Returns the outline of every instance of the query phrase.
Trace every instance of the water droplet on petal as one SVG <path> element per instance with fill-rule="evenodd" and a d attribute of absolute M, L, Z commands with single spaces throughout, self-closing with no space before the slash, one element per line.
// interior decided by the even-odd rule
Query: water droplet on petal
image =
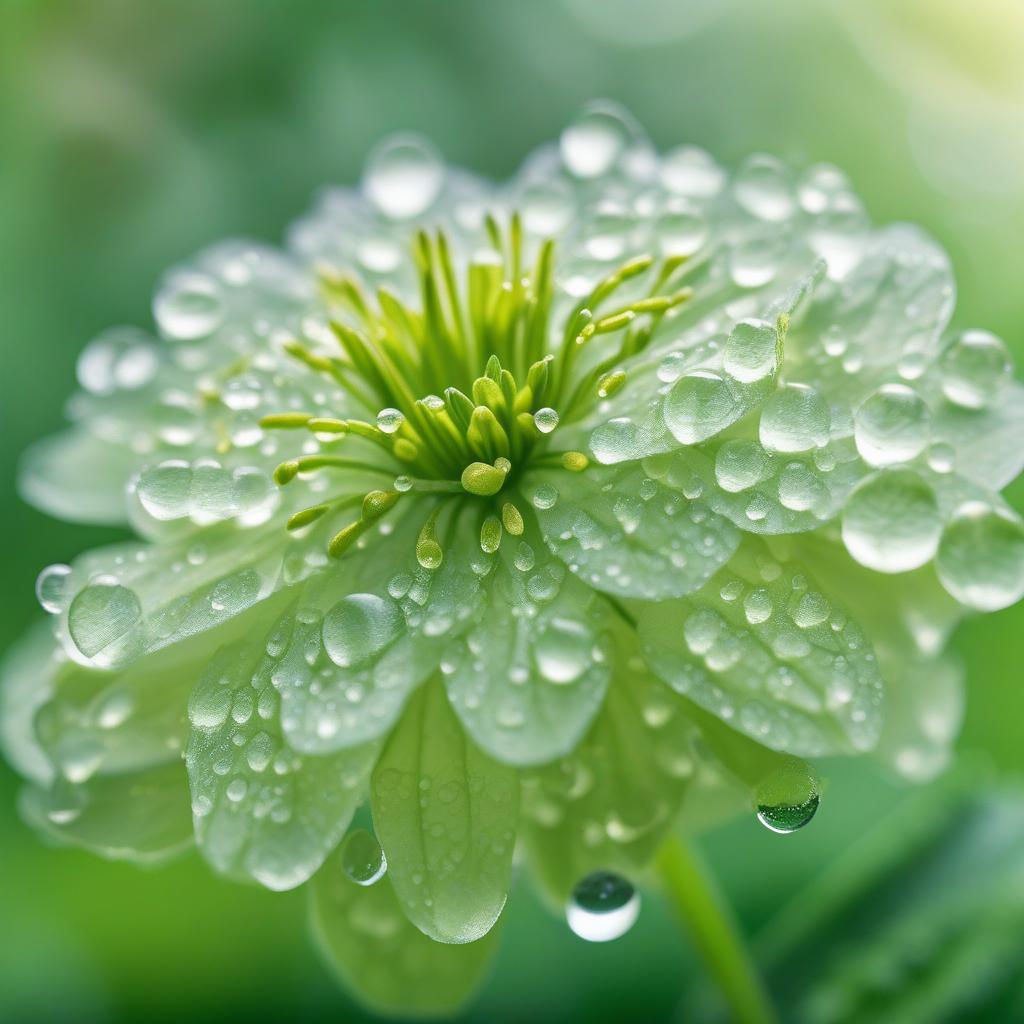
<path fill-rule="evenodd" d="M 371 886 L 383 877 L 387 869 L 386 857 L 379 842 L 374 835 L 365 829 L 357 828 L 348 833 L 342 845 L 340 853 L 341 865 L 346 876 L 352 881 L 361 886 Z"/>
<path fill-rule="evenodd" d="M 850 496 L 843 514 L 842 537 L 849 553 L 861 564 L 881 572 L 892 573 L 907 571 L 923 565 L 935 554 L 942 527 L 942 523 L 935 495 L 924 479 L 913 471 L 902 469 L 885 469 L 862 481 Z"/>
<path fill-rule="evenodd" d="M 940 580 L 951 595 L 964 604 L 983 611 L 993 611 L 1009 606 L 1024 596 L 1024 524 L 1016 517 L 978 502 L 972 502 L 962 508 L 944 530 L 936 559 L 936 566 Z"/>
<path fill-rule="evenodd" d="M 912 388 L 899 384 L 885 384 L 866 399 L 856 411 L 854 429 L 856 446 L 861 457 L 872 466 L 881 466 L 909 461 L 921 453 L 927 444 L 929 428 L 929 412 L 925 403 Z"/>
<path fill-rule="evenodd" d="M 436 151 L 426 140 L 414 135 L 400 135 L 385 140 L 370 154 L 363 182 L 363 188 L 370 199 L 384 215 L 396 220 L 405 220 L 422 214 L 431 206 L 441 190 L 444 178 L 443 164 Z"/>
<path fill-rule="evenodd" d="M 331 661 L 342 668 L 361 664 L 389 646 L 397 637 L 404 623 L 400 609 L 393 600 L 370 594 L 352 594 L 339 601 L 325 615 L 322 628 L 324 647 Z"/>
<path fill-rule="evenodd" d="M 964 332 L 944 350 L 940 358 L 943 392 L 952 403 L 970 408 L 981 408 L 994 401 L 1012 373 L 1012 361 L 1004 342 L 989 332 L 975 329 Z"/>
<path fill-rule="evenodd" d="M 548 407 L 544 407 L 536 411 L 533 415 L 534 422 L 538 430 L 543 434 L 549 434 L 555 430 L 559 422 L 559 415 L 555 409 Z"/>
<path fill-rule="evenodd" d="M 738 172 L 734 181 L 733 190 L 738 203 L 756 217 L 770 221 L 781 221 L 791 217 L 795 210 L 794 190 L 786 167 L 777 159 L 763 154 L 750 158 Z"/>
<path fill-rule="evenodd" d="M 71 569 L 67 564 L 53 564 L 45 568 L 39 573 L 35 585 L 35 592 L 38 601 L 43 610 L 50 614 L 58 614 L 63 611 L 67 598 L 66 588 Z"/>
<path fill-rule="evenodd" d="M 593 635 L 583 624 L 566 619 L 555 618 L 536 641 L 533 652 L 540 674 L 551 683 L 566 684 L 576 681 L 586 670 L 590 664 L 593 645 Z"/>
<path fill-rule="evenodd" d="M 563 131 L 560 140 L 560 149 L 563 161 L 569 173 L 580 178 L 592 178 L 601 176 L 610 170 L 625 150 L 630 134 L 629 128 L 613 108 L 599 104 L 591 107 Z"/>
<path fill-rule="evenodd" d="M 68 614 L 68 629 L 75 644 L 86 657 L 93 657 L 125 634 L 141 616 L 141 609 L 138 598 L 132 590 L 115 582 L 98 581 L 82 589 L 72 601 Z"/>
<path fill-rule="evenodd" d="M 762 320 L 744 320 L 735 325 L 726 342 L 723 354 L 725 370 L 737 380 L 748 383 L 760 380 L 774 372 L 777 364 L 777 351 L 778 337 L 774 325 Z"/>
<path fill-rule="evenodd" d="M 638 918 L 640 909 L 640 897 L 632 884 L 626 879 L 614 873 L 601 871 L 586 876 L 574 887 L 570 901 L 566 908 L 566 917 L 568 925 L 577 936 L 592 942 L 603 942 L 617 939 L 628 931 Z"/>
<path fill-rule="evenodd" d="M 742 406 L 738 389 L 733 382 L 711 371 L 701 370 L 685 375 L 675 382 L 665 399 L 663 411 L 665 424 L 681 444 L 695 444 L 715 435 L 728 426 L 741 414 Z"/>
<path fill-rule="evenodd" d="M 762 445 L 769 450 L 781 452 L 800 452 L 823 446 L 829 441 L 831 421 L 829 406 L 819 392 L 809 386 L 800 384 L 788 384 L 776 391 L 765 404 L 760 418 L 759 433 Z"/>
<path fill-rule="evenodd" d="M 405 421 L 405 416 L 401 411 L 395 408 L 386 408 L 379 411 L 376 418 L 377 424 L 380 430 L 386 434 L 394 434 L 399 430 Z"/>
<path fill-rule="evenodd" d="M 154 299 L 153 314 L 162 334 L 171 341 L 194 341 L 209 336 L 220 326 L 224 313 L 220 288 L 214 280 L 202 274 L 191 272 L 182 272 L 174 275 L 160 288 Z"/>

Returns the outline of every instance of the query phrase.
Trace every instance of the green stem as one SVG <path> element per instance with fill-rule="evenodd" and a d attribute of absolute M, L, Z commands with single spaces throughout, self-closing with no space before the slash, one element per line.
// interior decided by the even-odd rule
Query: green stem
<path fill-rule="evenodd" d="M 733 1019 L 739 1024 L 775 1024 L 777 1017 L 756 969 L 749 956 L 735 922 L 698 854 L 678 837 L 670 837 L 661 847 L 656 861 L 669 902 L 685 926 L 698 953 L 716 980 L 732 1011 Z"/>

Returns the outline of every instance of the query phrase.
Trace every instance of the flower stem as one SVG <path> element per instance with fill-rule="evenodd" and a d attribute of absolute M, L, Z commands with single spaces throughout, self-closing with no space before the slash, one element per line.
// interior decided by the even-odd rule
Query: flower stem
<path fill-rule="evenodd" d="M 656 859 L 660 875 L 671 905 L 685 926 L 697 951 L 716 980 L 731 1009 L 733 1018 L 739 1024 L 775 1024 L 777 1017 L 756 968 L 750 958 L 729 907 L 724 903 L 715 883 L 695 850 L 678 837 L 672 836 L 662 846 Z"/>

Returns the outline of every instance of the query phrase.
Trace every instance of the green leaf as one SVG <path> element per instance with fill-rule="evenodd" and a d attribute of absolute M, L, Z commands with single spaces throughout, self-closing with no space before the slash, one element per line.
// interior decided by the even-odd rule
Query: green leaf
<path fill-rule="evenodd" d="M 280 720 L 280 698 L 273 681 L 283 649 L 306 649 L 317 642 L 317 626 L 300 620 L 290 610 L 277 624 L 269 642 L 244 641 L 227 647 L 212 661 L 189 701 L 191 728 L 186 755 L 191 788 L 196 838 L 201 852 L 218 871 L 236 877 L 251 878 L 274 890 L 290 889 L 306 881 L 340 840 L 365 792 L 365 785 L 379 750 L 379 743 L 369 743 L 326 756 L 300 755 L 287 745 Z"/>
<path fill-rule="evenodd" d="M 685 599 L 635 607 L 644 655 L 653 670 L 677 690 L 736 729 L 768 747 L 806 757 L 869 750 L 877 743 L 882 721 L 882 683 L 874 653 L 865 634 L 836 601 L 818 588 L 813 576 L 796 561 L 779 562 L 764 543 L 748 537 L 730 563 L 701 590 Z"/>
<path fill-rule="evenodd" d="M 30 823 L 63 843 L 79 846 L 111 859 L 122 859 L 142 863 L 157 863 L 175 855 L 191 844 L 192 826 L 186 775 L 180 761 L 125 774 L 95 776 L 78 785 L 59 776 L 50 787 L 30 786 L 22 791 L 21 810 Z"/>
<path fill-rule="evenodd" d="M 453 1014 L 468 1002 L 482 982 L 497 947 L 498 929 L 493 929 L 483 938 L 467 944 L 441 944 L 427 937 L 405 916 L 387 876 L 368 888 L 350 881 L 342 869 L 339 853 L 331 856 L 310 884 L 311 915 L 314 932 L 326 960 L 351 992 L 372 1011 L 387 1015 L 413 1017 L 445 1017 Z"/>
<path fill-rule="evenodd" d="M 424 685 L 409 702 L 372 775 L 372 806 L 375 831 L 387 857 L 389 877 L 406 915 L 422 932 L 441 943 L 467 943 L 480 938 L 492 928 L 503 909 L 509 889 L 518 813 L 519 785 L 515 771 L 483 754 L 468 738 L 451 709 L 439 679 Z"/>
<path fill-rule="evenodd" d="M 930 1024 L 937 1021 L 1018 1019 L 1021 1003 L 1020 964 L 1024 948 L 1024 795 L 1018 785 L 981 794 L 986 780 L 975 780 L 975 792 L 968 792 L 960 781 L 913 794 L 801 893 L 770 925 L 758 943 L 778 1000 L 794 1024 Z M 1017 1011 L 1002 1016 L 1016 999 Z"/>
<path fill-rule="evenodd" d="M 446 686 L 453 708 L 476 743 L 497 760 L 514 765 L 539 764 L 565 754 L 574 747 L 601 706 L 608 680 L 604 648 L 604 629 L 608 612 L 605 602 L 568 572 L 564 564 L 550 553 L 533 525 L 522 537 L 506 536 L 500 547 L 498 564 L 489 579 L 487 604 L 479 611 L 475 627 L 445 655 Z"/>
<path fill-rule="evenodd" d="M 707 505 L 653 479 L 639 464 L 629 463 L 621 467 L 608 468 L 595 465 L 577 476 L 549 473 L 533 473 L 522 488 L 532 501 L 546 544 L 571 570 L 594 588 L 620 596 L 657 600 L 685 595 L 702 585 L 734 553 L 740 534 L 731 523 L 710 511 Z"/>

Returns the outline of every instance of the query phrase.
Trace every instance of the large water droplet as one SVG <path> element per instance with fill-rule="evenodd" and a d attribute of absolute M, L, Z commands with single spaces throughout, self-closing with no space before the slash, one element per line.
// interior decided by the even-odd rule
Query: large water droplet
<path fill-rule="evenodd" d="M 378 411 L 376 419 L 378 428 L 386 434 L 394 434 L 399 430 L 405 421 L 405 415 L 398 409 L 389 407 Z"/>
<path fill-rule="evenodd" d="M 1001 339 L 986 331 L 974 329 L 964 332 L 944 350 L 940 358 L 943 391 L 951 402 L 969 408 L 981 408 L 995 400 L 1012 373 L 1012 362 L 1008 351 Z"/>
<path fill-rule="evenodd" d="M 86 657 L 93 657 L 126 633 L 142 615 L 138 598 L 132 590 L 115 582 L 98 581 L 82 589 L 72 601 L 68 614 L 68 629 L 75 644 Z"/>
<path fill-rule="evenodd" d="M 816 775 L 806 763 L 796 758 L 788 758 L 783 765 L 758 785 L 755 796 L 758 820 L 771 831 L 786 834 L 791 833 L 805 826 L 813 817 L 819 805 L 820 786 Z"/>
<path fill-rule="evenodd" d="M 357 828 L 348 833 L 341 847 L 340 856 L 342 869 L 350 880 L 361 886 L 371 886 L 383 877 L 387 869 L 386 857 L 379 842 L 374 835 L 365 829 Z"/>
<path fill-rule="evenodd" d="M 758 442 L 739 439 L 733 439 L 724 443 L 716 454 L 715 463 L 716 480 L 722 489 L 732 493 L 743 491 L 766 479 L 771 473 L 771 457 Z"/>
<path fill-rule="evenodd" d="M 614 109 L 605 105 L 594 105 L 587 110 L 572 124 L 563 131 L 560 140 L 560 149 L 563 162 L 570 173 L 579 178 L 591 178 L 601 176 L 610 170 L 626 148 L 630 133 L 628 126 Z"/>
<path fill-rule="evenodd" d="M 855 414 L 855 443 L 862 458 L 871 465 L 880 466 L 909 461 L 922 452 L 928 442 L 929 416 L 927 405 L 912 388 L 899 384 L 886 384 L 865 400 Z"/>
<path fill-rule="evenodd" d="M 741 413 L 742 407 L 737 387 L 731 380 L 711 371 L 701 370 L 679 378 L 672 387 L 665 399 L 663 413 L 666 425 L 678 441 L 684 444 L 695 444 L 715 435 L 731 424 Z"/>
<path fill-rule="evenodd" d="M 762 445 L 769 450 L 784 452 L 800 452 L 823 446 L 829 440 L 831 420 L 828 404 L 818 391 L 808 386 L 800 384 L 789 384 L 776 391 L 766 402 L 760 418 L 759 434 Z"/>
<path fill-rule="evenodd" d="M 936 552 L 942 524 L 935 496 L 928 484 L 915 472 L 904 469 L 882 470 L 861 482 L 849 498 L 843 515 L 842 536 L 848 551 L 861 564 L 881 572 L 892 573 L 907 571 L 925 564 Z"/>
<path fill-rule="evenodd" d="M 63 611 L 67 598 L 67 581 L 71 571 L 70 565 L 62 564 L 54 564 L 44 568 L 38 575 L 35 585 L 35 594 L 42 609 L 50 614 L 57 614 Z"/>
<path fill-rule="evenodd" d="M 950 594 L 966 605 L 984 611 L 994 611 L 1011 605 L 1024 595 L 1024 524 L 1017 518 L 979 502 L 972 502 L 962 508 L 944 530 L 936 559 L 936 567 L 941 581 Z"/>
<path fill-rule="evenodd" d="M 399 135 L 385 140 L 371 153 L 363 180 L 364 191 L 381 212 L 392 219 L 403 220 L 418 216 L 426 211 L 437 197 L 443 185 L 444 173 L 442 161 L 430 143 L 417 135 Z"/>
<path fill-rule="evenodd" d="M 78 358 L 76 369 L 79 382 L 85 389 L 99 395 L 109 395 L 120 389 L 134 390 L 142 387 L 152 379 L 158 367 L 157 349 L 145 333 L 137 329 L 124 327 L 111 329 L 102 333 L 88 345 Z"/>
<path fill-rule="evenodd" d="M 171 340 L 192 341 L 206 337 L 215 331 L 222 321 L 224 313 L 220 289 L 214 280 L 202 274 L 191 272 L 177 273 L 167 281 L 155 295 L 153 309 L 154 317 L 163 335 Z"/>
<path fill-rule="evenodd" d="M 403 617 L 397 604 L 389 598 L 383 598 L 370 594 L 353 594 L 344 598 L 332 607 L 324 617 L 322 633 L 325 650 L 332 661 L 340 667 L 350 667 L 363 663 L 384 649 L 396 639 L 403 625 Z"/>
<path fill-rule="evenodd" d="M 586 876 L 574 887 L 570 901 L 566 908 L 566 918 L 569 926 L 576 935 L 588 941 L 603 942 L 617 939 L 628 931 L 638 918 L 640 909 L 640 898 L 634 887 L 628 880 L 612 872 L 599 871 Z"/>
<path fill-rule="evenodd" d="M 777 365 L 777 334 L 774 325 L 762 320 L 745 320 L 736 324 L 728 338 L 723 353 L 725 370 L 737 380 L 748 383 L 760 380 L 774 372 Z"/>
<path fill-rule="evenodd" d="M 769 221 L 782 221 L 793 215 L 795 208 L 794 190 L 785 165 L 773 157 L 759 155 L 750 158 L 737 173 L 733 186 L 735 196 L 740 205 L 757 217 Z"/>
<path fill-rule="evenodd" d="M 582 675 L 590 663 L 593 639 L 589 630 L 580 623 L 566 619 L 554 618 L 534 644 L 534 655 L 540 674 L 551 683 L 566 684 L 573 682 Z"/>
<path fill-rule="evenodd" d="M 536 411 L 533 415 L 535 425 L 542 434 L 549 434 L 555 430 L 559 422 L 559 415 L 555 409 L 548 407 L 544 407 Z"/>

